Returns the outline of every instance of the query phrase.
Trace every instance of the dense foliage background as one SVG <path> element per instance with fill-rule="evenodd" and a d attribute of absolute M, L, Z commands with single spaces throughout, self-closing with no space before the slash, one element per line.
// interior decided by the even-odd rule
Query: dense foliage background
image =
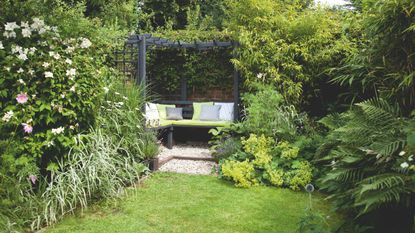
<path fill-rule="evenodd" d="M 131 32 L 152 34 L 175 40 L 234 40 L 240 44 L 235 51 L 219 50 L 200 51 L 153 50 L 149 57 L 148 71 L 158 94 L 170 94 L 178 91 L 180 79 L 187 78 L 190 92 L 202 85 L 205 90 L 230 85 L 233 67 L 239 69 L 244 77 L 242 99 L 242 119 L 229 128 L 213 130 L 212 150 L 220 162 L 219 177 L 233 181 L 238 186 L 268 185 L 301 190 L 310 182 L 332 199 L 334 207 L 346 213 L 346 223 L 339 232 L 409 232 L 413 229 L 415 197 L 415 138 L 414 107 L 415 2 L 411 0 L 351 0 L 351 8 L 321 8 L 306 0 L 173 0 L 125 0 L 121 1 L 109 0 L 0 0 L 0 118 L 0 228 L 8 231 L 39 228 L 54 222 L 77 206 L 85 207 L 90 200 L 119 195 L 123 186 L 132 184 L 146 168 L 141 163 L 158 153 L 154 136 L 141 128 L 142 89 L 133 86 L 112 68 L 111 57 L 119 39 Z M 313 225 L 313 215 L 301 224 Z M 75 47 L 69 54 L 68 47 Z"/>

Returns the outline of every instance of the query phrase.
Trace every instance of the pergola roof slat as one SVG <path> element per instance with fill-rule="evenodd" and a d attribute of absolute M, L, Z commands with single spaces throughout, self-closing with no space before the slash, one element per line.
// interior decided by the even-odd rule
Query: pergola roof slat
<path fill-rule="evenodd" d="M 159 37 L 152 36 L 151 34 L 142 34 L 140 35 L 133 35 L 129 36 L 126 42 L 126 44 L 136 44 L 140 43 L 140 41 L 144 39 L 146 40 L 146 44 L 149 45 L 159 47 L 182 48 L 207 49 L 210 48 L 220 47 L 219 48 L 233 47 L 234 43 L 230 41 L 202 41 L 186 42 L 178 40 L 176 41 L 171 41 L 171 40 Z"/>

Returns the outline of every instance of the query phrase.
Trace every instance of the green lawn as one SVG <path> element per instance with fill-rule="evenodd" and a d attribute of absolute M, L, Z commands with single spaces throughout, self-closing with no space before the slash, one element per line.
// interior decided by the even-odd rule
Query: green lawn
<path fill-rule="evenodd" d="M 122 233 L 135 232 L 152 232 L 156 233 L 171 232 L 188 232 L 207 233 L 218 232 L 222 233 L 245 232 L 266 232 L 291 233 L 295 232 L 298 220 L 303 213 L 308 201 L 307 193 L 295 192 L 289 190 L 265 187 L 258 187 L 247 189 L 236 188 L 231 184 L 218 179 L 212 176 L 201 176 L 165 173 L 156 173 L 141 186 L 115 204 L 95 206 L 85 213 L 67 217 L 56 226 L 48 228 L 45 232 L 80 232 L 84 233 L 93 232 L 118 232 Z M 313 197 L 314 206 L 328 215 L 328 220 L 335 224 L 337 217 L 329 216 L 329 205 L 318 197 Z"/>

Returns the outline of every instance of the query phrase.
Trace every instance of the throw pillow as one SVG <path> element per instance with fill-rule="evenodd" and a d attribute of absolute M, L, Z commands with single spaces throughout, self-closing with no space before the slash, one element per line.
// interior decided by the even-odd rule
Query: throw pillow
<path fill-rule="evenodd" d="M 233 121 L 234 119 L 234 103 L 229 103 L 215 102 L 214 105 L 218 105 L 221 106 L 220 112 L 220 116 L 219 117 L 221 121 Z"/>
<path fill-rule="evenodd" d="M 218 121 L 220 120 L 219 115 L 220 117 L 220 112 L 221 106 L 217 105 L 211 105 L 213 106 L 206 105 L 202 105 L 201 107 L 200 120 L 203 121 Z"/>
<path fill-rule="evenodd" d="M 166 108 L 169 107 L 175 108 L 175 105 L 171 105 L 157 104 L 157 108 L 159 113 L 159 116 L 161 120 L 165 120 L 167 119 L 166 112 Z"/>
<path fill-rule="evenodd" d="M 159 113 L 157 107 L 157 105 L 153 103 L 146 103 L 145 106 L 145 116 L 147 120 L 158 120 L 160 118 Z"/>
<path fill-rule="evenodd" d="M 192 120 L 198 120 L 200 119 L 201 107 L 203 105 L 207 105 L 212 106 L 213 104 L 213 102 L 194 102 L 193 105 L 193 115 Z"/>
<path fill-rule="evenodd" d="M 183 115 L 182 117 L 183 110 L 182 108 L 178 108 L 166 107 L 166 112 L 167 120 L 183 120 Z"/>

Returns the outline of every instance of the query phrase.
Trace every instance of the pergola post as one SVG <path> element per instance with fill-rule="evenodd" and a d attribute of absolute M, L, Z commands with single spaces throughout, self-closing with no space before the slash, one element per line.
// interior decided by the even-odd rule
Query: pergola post
<path fill-rule="evenodd" d="M 181 77 L 181 86 L 180 84 L 181 88 L 181 100 L 185 101 L 186 99 L 187 101 L 187 79 L 185 77 Z"/>
<path fill-rule="evenodd" d="M 142 35 L 139 41 L 139 45 L 138 64 L 138 77 L 139 75 L 138 84 L 145 86 L 146 84 L 146 37 Z"/>
<path fill-rule="evenodd" d="M 240 89 L 241 75 L 239 71 L 235 65 L 233 77 L 233 87 L 234 107 L 234 119 L 235 121 L 239 120 L 240 110 Z M 237 50 L 237 49 L 239 45 L 238 43 L 233 43 L 233 57 L 236 58 L 238 57 Z"/>
<path fill-rule="evenodd" d="M 240 96 L 240 89 L 239 91 L 240 85 L 240 72 L 235 68 L 233 76 L 233 88 L 234 106 L 234 119 L 235 121 L 239 120 L 239 114 Z"/>

